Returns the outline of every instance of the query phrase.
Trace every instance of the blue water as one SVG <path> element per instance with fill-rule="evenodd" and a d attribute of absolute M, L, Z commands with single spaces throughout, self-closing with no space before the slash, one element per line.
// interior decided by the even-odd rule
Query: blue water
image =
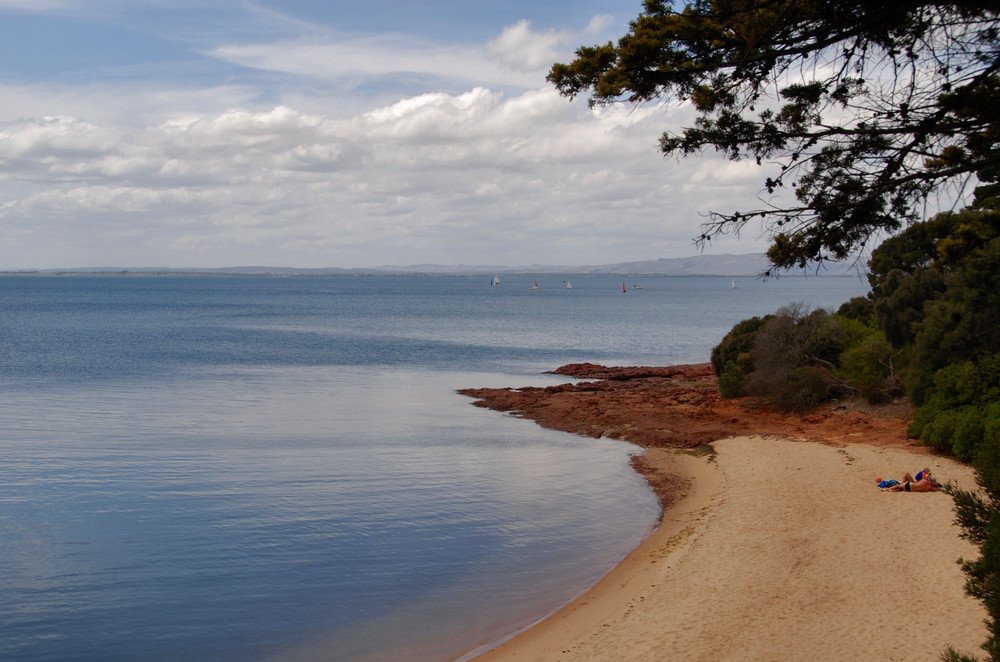
<path fill-rule="evenodd" d="M 588 361 L 615 365 L 701 362 L 735 322 L 794 301 L 829 309 L 866 290 L 857 278 L 786 278 L 766 281 L 695 278 L 643 279 L 641 289 L 623 293 L 617 278 L 574 278 L 571 291 L 561 279 L 507 279 L 494 289 L 486 278 L 0 277 L 0 660 L 453 660 L 547 614 L 593 583 L 647 534 L 659 514 L 654 497 L 627 465 L 632 445 L 544 430 L 532 423 L 475 407 L 456 388 L 558 383 L 564 379 L 540 374 L 566 363 Z"/>

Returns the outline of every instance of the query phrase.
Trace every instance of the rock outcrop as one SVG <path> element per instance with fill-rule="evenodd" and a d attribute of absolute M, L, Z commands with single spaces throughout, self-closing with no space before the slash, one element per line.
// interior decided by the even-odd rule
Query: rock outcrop
<path fill-rule="evenodd" d="M 876 445 L 898 445 L 919 446 L 919 442 L 907 439 L 906 428 L 911 412 L 905 400 L 876 407 L 860 401 L 828 403 L 805 414 L 779 412 L 762 400 L 755 398 L 725 399 L 719 395 L 716 379 L 709 363 L 663 367 L 610 367 L 591 364 L 574 364 L 561 367 L 552 373 L 572 377 L 575 381 L 556 386 L 509 389 L 464 389 L 459 392 L 476 399 L 474 404 L 536 421 L 542 426 L 595 437 L 601 436 L 630 441 L 644 447 L 694 448 L 718 439 L 743 435 L 775 435 L 834 443 L 861 442 Z"/>

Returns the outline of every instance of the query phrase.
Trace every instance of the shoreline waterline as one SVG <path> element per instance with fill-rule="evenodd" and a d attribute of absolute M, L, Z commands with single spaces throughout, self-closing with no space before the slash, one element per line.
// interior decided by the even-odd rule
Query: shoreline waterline
<path fill-rule="evenodd" d="M 600 627 L 621 601 L 621 591 L 628 587 L 639 587 L 648 580 L 652 567 L 646 559 L 665 545 L 683 546 L 684 538 L 692 533 L 690 526 L 695 520 L 696 513 L 704 510 L 718 494 L 720 485 L 717 473 L 713 471 L 707 456 L 686 451 L 669 449 L 647 449 L 640 457 L 645 458 L 645 468 L 637 472 L 654 480 L 666 477 L 678 487 L 668 506 L 663 507 L 657 524 L 649 534 L 604 576 L 577 596 L 551 613 L 495 641 L 467 652 L 453 662 L 489 662 L 517 655 L 523 651 L 532 651 L 537 647 L 551 648 L 568 633 Z"/>
<path fill-rule="evenodd" d="M 948 496 L 940 493 L 914 495 L 881 493 L 866 475 L 881 467 L 926 465 L 966 489 L 974 485 L 971 469 L 947 458 L 929 457 L 906 447 L 840 446 L 800 440 L 742 436 L 718 441 L 718 456 L 697 458 L 660 448 L 649 452 L 681 459 L 693 481 L 691 492 L 666 512 L 660 526 L 592 589 L 539 623 L 475 657 L 476 662 L 624 659 L 654 662 L 666 653 L 690 660 L 752 660 L 791 659 L 802 649 L 812 649 L 818 659 L 891 659 L 902 650 L 908 660 L 936 660 L 946 646 L 973 653 L 987 636 L 984 606 L 963 592 L 964 579 L 956 560 L 975 553 L 971 544 L 959 538 Z M 818 489 L 810 474 L 834 475 L 847 474 L 831 492 Z M 902 539 L 898 528 L 921 521 L 921 539 Z"/>
<path fill-rule="evenodd" d="M 806 649 L 820 659 L 893 659 L 902 650 L 908 660 L 937 660 L 945 647 L 974 653 L 987 636 L 984 606 L 964 593 L 965 578 L 956 560 L 977 554 L 954 522 L 953 503 L 946 494 L 886 494 L 875 488 L 875 477 L 930 467 L 937 476 L 966 490 L 976 487 L 973 469 L 905 438 L 909 408 L 902 402 L 874 408 L 859 402 L 821 408 L 806 416 L 786 416 L 755 406 L 720 400 L 702 365 L 667 368 L 613 368 L 565 365 L 567 374 L 590 373 L 589 382 L 558 387 L 468 391 L 478 405 L 530 419 L 546 427 L 595 435 L 599 429 L 645 447 L 632 463 L 662 500 L 660 524 L 600 581 L 547 617 L 458 659 L 480 662 L 626 659 L 654 662 L 666 655 L 695 660 L 790 660 Z M 713 440 L 696 444 L 700 433 L 661 435 L 701 421 Z M 670 443 L 699 449 L 668 448 Z"/>

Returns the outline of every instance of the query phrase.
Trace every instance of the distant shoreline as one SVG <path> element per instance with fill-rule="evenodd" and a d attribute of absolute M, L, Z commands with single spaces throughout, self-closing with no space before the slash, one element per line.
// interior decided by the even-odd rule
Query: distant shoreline
<path fill-rule="evenodd" d="M 724 254 L 650 260 L 598 265 L 522 265 L 518 266 L 471 264 L 445 265 L 440 264 L 386 265 L 375 267 L 336 267 L 306 268 L 265 265 L 246 265 L 226 267 L 109 266 L 69 267 L 0 270 L 0 275 L 239 275 L 264 276 L 470 276 L 477 277 L 499 275 L 503 276 L 572 277 L 577 278 L 610 276 L 630 278 L 699 277 L 758 278 L 771 267 L 763 254 Z M 858 277 L 857 262 L 830 263 L 782 272 L 773 277 Z"/>
<path fill-rule="evenodd" d="M 61 277 L 84 276 L 119 277 L 235 277 L 310 278 L 339 277 L 380 278 L 387 277 L 404 278 L 408 277 L 447 278 L 490 278 L 495 272 L 464 272 L 448 273 L 426 272 L 380 272 L 360 271 L 328 272 L 324 270 L 315 273 L 307 271 L 284 272 L 276 271 L 204 270 L 193 269 L 189 270 L 97 269 L 58 269 L 54 270 L 20 270 L 0 271 L 0 276 L 15 277 Z M 733 278 L 748 280 L 765 279 L 759 274 L 696 273 L 690 274 L 661 274 L 562 272 L 504 272 L 497 272 L 505 278 L 555 278 L 592 279 L 604 278 L 651 279 Z M 768 277 L 776 279 L 785 278 L 812 278 L 835 279 L 858 278 L 858 273 L 806 274 L 795 272 Z"/>

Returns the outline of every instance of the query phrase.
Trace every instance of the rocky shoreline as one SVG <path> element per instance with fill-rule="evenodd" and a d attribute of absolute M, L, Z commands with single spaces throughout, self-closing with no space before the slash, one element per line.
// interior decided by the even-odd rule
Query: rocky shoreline
<path fill-rule="evenodd" d="M 906 446 L 917 452 L 929 452 L 917 441 L 908 439 L 905 432 L 912 412 L 906 400 L 875 406 L 860 400 L 828 403 L 806 413 L 782 413 L 759 398 L 722 399 L 710 363 L 657 367 L 640 366 L 610 367 L 587 363 L 562 366 L 550 373 L 574 378 L 570 383 L 544 387 L 463 389 L 458 392 L 475 399 L 475 405 L 535 421 L 541 426 L 593 437 L 605 437 L 628 441 L 645 448 L 699 449 L 716 440 L 745 435 L 773 436 L 836 444 L 862 443 L 877 446 Z M 676 477 L 659 473 L 637 456 L 633 463 L 657 493 L 666 509 L 684 488 Z"/>
<path fill-rule="evenodd" d="M 781 413 L 758 398 L 724 399 L 719 394 L 716 378 L 709 363 L 660 367 L 608 367 L 586 363 L 563 366 L 551 373 L 575 378 L 574 382 L 556 386 L 495 389 L 491 388 L 463 389 L 460 393 L 476 399 L 474 404 L 532 420 L 543 426 L 594 437 L 605 437 L 626 440 L 644 447 L 694 448 L 722 438 L 749 434 L 801 437 L 814 441 L 842 443 L 861 442 L 876 445 L 918 445 L 905 436 L 911 410 L 905 401 L 875 406 L 859 401 L 829 403 L 805 414 Z"/>
<path fill-rule="evenodd" d="M 987 637 L 984 607 L 964 592 L 964 577 L 956 561 L 976 552 L 959 534 L 950 497 L 940 493 L 886 493 L 877 489 L 874 477 L 926 467 L 964 490 L 975 484 L 972 467 L 933 453 L 905 435 L 911 411 L 905 401 L 875 407 L 861 401 L 829 403 L 805 414 L 782 414 L 756 398 L 722 399 L 710 365 L 611 368 L 583 363 L 558 369 L 571 383 L 541 388 L 463 390 L 476 404 L 573 433 L 627 440 L 645 449 L 632 461 L 657 493 L 663 506 L 660 525 L 610 573 L 583 595 L 530 628 L 475 658 L 484 662 L 626 659 L 651 662 L 663 659 L 665 650 L 678 659 L 723 660 L 794 659 L 806 651 L 823 659 L 900 659 L 935 660 L 944 645 L 971 652 Z M 890 610 L 878 596 L 899 596 Z M 919 526 L 919 540 L 899 533 Z"/>

